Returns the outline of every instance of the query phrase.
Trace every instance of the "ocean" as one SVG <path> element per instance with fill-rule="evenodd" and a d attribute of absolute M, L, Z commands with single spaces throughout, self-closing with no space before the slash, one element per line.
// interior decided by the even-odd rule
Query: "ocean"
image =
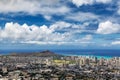
<path fill-rule="evenodd" d="M 74 56 L 95 56 L 100 58 L 101 57 L 107 58 L 116 57 L 120 57 L 120 50 L 117 50 L 113 49 L 115 50 L 109 49 L 51 49 L 50 51 L 54 52 L 55 53 L 63 55 L 65 55 L 69 56 L 67 55 L 71 56 L 69 55 Z M 38 52 L 45 51 L 43 49 L 41 50 L 32 49 L 28 50 L 18 50 L 14 49 L 16 50 L 12 49 L 14 50 L 0 50 L 0 54 L 6 54 L 13 53 L 17 53 L 28 52 L 26 53 L 33 52 Z"/>
<path fill-rule="evenodd" d="M 104 49 L 78 49 L 76 50 L 56 50 L 53 52 L 59 53 L 57 54 L 68 55 L 72 56 L 70 55 L 75 56 L 93 56 L 98 58 L 102 58 L 109 59 L 113 57 L 120 57 L 120 50 L 116 50 Z"/>

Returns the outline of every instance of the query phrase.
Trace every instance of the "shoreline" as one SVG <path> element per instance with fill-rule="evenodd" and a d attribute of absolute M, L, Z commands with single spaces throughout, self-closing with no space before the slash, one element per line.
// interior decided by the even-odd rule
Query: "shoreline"
<path fill-rule="evenodd" d="M 76 55 L 74 54 L 61 54 L 64 56 L 75 56 L 82 57 L 86 57 L 90 58 L 93 57 L 97 57 L 99 59 L 103 58 L 106 59 L 110 59 L 116 57 L 120 57 L 118 56 L 105 56 L 93 55 L 83 55 L 79 54 L 81 55 L 77 54 Z"/>

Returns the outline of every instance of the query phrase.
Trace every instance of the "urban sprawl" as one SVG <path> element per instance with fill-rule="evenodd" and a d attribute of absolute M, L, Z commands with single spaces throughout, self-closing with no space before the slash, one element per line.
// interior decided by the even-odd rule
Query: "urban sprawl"
<path fill-rule="evenodd" d="M 23 56 L 15 55 L 17 56 L 11 55 L 4 55 L 0 56 L 0 80 L 120 80 L 120 57 L 114 57 L 110 59 L 103 59 L 105 58 L 98 59 L 97 57 L 73 56 Z"/>

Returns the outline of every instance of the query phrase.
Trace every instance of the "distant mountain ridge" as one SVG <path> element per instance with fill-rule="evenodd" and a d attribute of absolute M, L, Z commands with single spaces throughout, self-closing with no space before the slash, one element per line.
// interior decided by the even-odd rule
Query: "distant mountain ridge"
<path fill-rule="evenodd" d="M 38 52 L 29 52 L 25 53 L 27 52 L 19 53 L 10 53 L 9 56 L 35 56 L 46 57 L 59 56 L 63 56 L 58 54 L 57 54 L 48 50 L 44 50 L 46 51 Z"/>

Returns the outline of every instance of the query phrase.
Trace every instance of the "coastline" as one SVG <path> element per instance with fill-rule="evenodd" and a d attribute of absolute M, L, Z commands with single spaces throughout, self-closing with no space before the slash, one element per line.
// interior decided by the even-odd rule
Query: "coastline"
<path fill-rule="evenodd" d="M 110 59 L 116 56 L 104 56 L 92 55 L 83 55 L 79 54 L 81 55 L 77 54 L 63 54 L 61 55 L 68 56 L 72 56 L 85 57 L 92 58 L 93 57 L 97 57 L 99 59 L 103 58 L 106 59 Z"/>
<path fill-rule="evenodd" d="M 53 49 L 55 50 L 49 50 L 57 54 L 59 54 L 65 56 L 76 56 L 91 57 L 97 57 L 99 59 L 103 58 L 106 59 L 110 59 L 114 57 L 120 57 L 120 50 L 81 50 L 83 49 L 79 50 L 71 50 L 73 49 L 69 50 L 57 50 Z M 32 53 L 36 52 L 40 52 L 44 50 L 1 50 L 0 53 L 0 55 L 7 55 L 11 53 L 23 53 L 21 52 L 25 53 L 34 52 Z"/>

